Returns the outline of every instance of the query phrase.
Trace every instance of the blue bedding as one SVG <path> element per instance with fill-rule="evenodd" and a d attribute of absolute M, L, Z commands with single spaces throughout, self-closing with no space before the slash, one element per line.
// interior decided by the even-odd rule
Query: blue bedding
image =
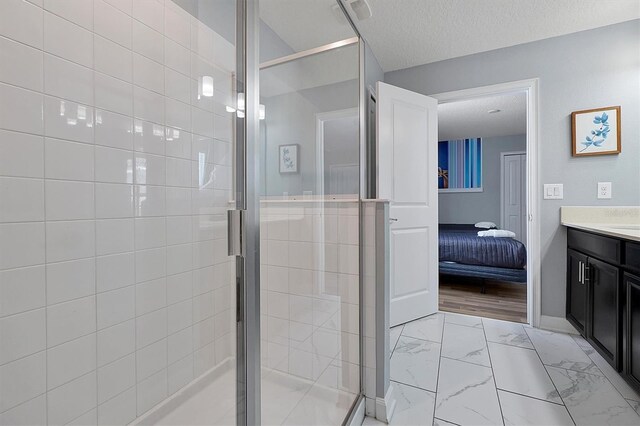
<path fill-rule="evenodd" d="M 470 265 L 488 266 L 501 268 L 522 269 L 526 267 L 526 248 L 522 243 L 514 239 L 510 238 L 478 237 L 477 230 L 474 225 L 442 224 L 439 227 L 439 262 L 453 262 Z"/>
<path fill-rule="evenodd" d="M 439 262 L 439 270 L 440 274 L 445 274 L 457 276 L 492 279 L 496 280 L 523 283 L 527 283 L 527 273 L 526 269 L 520 269 L 502 268 L 490 266 L 468 265 L 458 263 L 446 262 Z"/>

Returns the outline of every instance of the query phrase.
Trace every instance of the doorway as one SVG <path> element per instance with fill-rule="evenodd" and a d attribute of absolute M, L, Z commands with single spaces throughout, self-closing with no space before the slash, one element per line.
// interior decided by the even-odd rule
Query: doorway
<path fill-rule="evenodd" d="M 438 106 L 438 158 L 440 294 L 440 310 L 471 315 L 477 315 L 518 322 L 526 322 L 526 230 L 523 216 L 526 211 L 526 163 L 520 163 L 527 157 L 506 154 L 526 150 L 526 94 L 522 91 L 455 101 Z"/>
<path fill-rule="evenodd" d="M 497 190 L 494 197 L 499 221 L 481 220 L 488 222 L 495 222 L 496 227 L 513 231 L 515 235 L 520 228 L 520 241 L 526 249 L 526 258 L 523 272 L 519 274 L 522 285 L 509 284 L 514 278 L 504 274 L 497 277 L 499 281 L 484 280 L 484 293 L 493 296 L 493 302 L 483 295 L 483 279 L 474 278 L 475 272 L 471 267 L 466 276 L 472 279 L 448 286 L 455 293 L 461 290 L 475 291 L 474 297 L 461 304 L 459 299 L 447 299 L 448 290 L 444 290 L 442 276 L 440 287 L 448 305 L 443 308 L 455 311 L 465 311 L 472 315 L 492 315 L 492 311 L 498 313 L 498 318 L 515 320 L 535 326 L 539 325 L 539 224 L 536 213 L 537 201 L 537 80 L 530 80 L 482 87 L 434 95 L 439 101 L 439 107 L 461 103 L 481 102 L 498 97 L 511 97 L 514 102 L 519 98 L 524 107 L 524 149 L 515 149 L 505 146 L 498 153 L 493 166 L 499 175 L 492 178 L 497 184 Z M 514 190 L 511 194 L 517 194 L 518 216 L 520 223 L 509 224 L 503 214 L 504 186 Z M 512 170 L 508 182 L 502 173 L 501 159 L 515 151 L 525 152 L 526 156 Z M 484 117 L 499 115 L 506 111 L 494 111 L 503 108 L 489 106 L 483 109 Z M 504 313 L 499 310 L 505 306 L 505 300 L 510 300 L 514 303 Z M 463 274 L 448 265 L 441 264 L 441 269 L 453 269 L 455 273 Z M 488 144 L 483 144 L 485 156 L 491 150 Z M 515 103 L 507 103 L 509 109 L 516 108 Z M 445 288 L 449 285 L 444 281 Z M 467 208 L 474 206 L 470 203 Z"/>
<path fill-rule="evenodd" d="M 359 190 L 359 174 L 360 170 L 358 145 L 352 136 L 359 134 L 359 112 L 358 107 L 321 113 L 316 114 L 316 182 L 318 187 L 316 193 L 334 196 L 349 194 L 357 194 Z"/>
<path fill-rule="evenodd" d="M 440 312 L 390 329 L 390 379 L 395 391 L 403 395 L 399 400 L 422 401 L 434 398 L 435 413 L 421 413 L 422 418 L 431 414 L 439 418 L 455 418 L 461 410 L 453 403 L 451 411 L 447 412 L 446 403 L 454 392 L 455 387 L 464 382 L 471 373 L 467 369 L 463 375 L 458 372 L 470 365 L 478 366 L 478 371 L 492 365 L 499 368 L 499 362 L 488 358 L 488 347 L 495 339 L 492 335 L 507 335 L 515 340 L 528 341 L 526 330 L 532 329 L 520 324 L 484 318 L 476 314 L 462 315 L 450 312 Z M 526 219 L 526 247 L 529 253 L 525 260 L 526 300 L 526 315 L 519 321 L 537 327 L 539 323 L 539 272 L 538 268 L 539 250 L 538 246 L 537 193 L 537 79 L 434 95 L 441 105 L 453 102 L 511 93 L 523 93 L 526 107 L 525 122 L 525 152 L 526 186 L 524 191 Z M 496 225 L 501 224 L 500 213 L 501 184 L 500 171 L 500 152 L 509 153 L 517 149 L 506 147 L 496 152 L 494 166 L 498 176 L 494 178 L 497 189 L 494 203 L 498 217 Z M 492 413 L 500 422 L 497 400 L 491 405 L 483 403 L 478 405 L 477 412 Z M 477 188 L 486 188 L 489 182 L 481 179 Z M 398 403 L 396 416 L 402 416 L 403 407 Z M 476 195 L 482 191 L 477 189 L 467 194 Z M 482 158 L 488 150 L 475 154 Z M 463 139 L 473 139 L 472 133 Z M 441 280 L 440 295 L 444 293 Z M 473 232 L 478 233 L 473 223 Z"/>

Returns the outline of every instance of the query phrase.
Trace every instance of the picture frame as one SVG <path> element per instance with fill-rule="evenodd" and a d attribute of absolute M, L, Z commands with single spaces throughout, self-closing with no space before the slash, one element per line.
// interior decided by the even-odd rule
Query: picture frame
<path fill-rule="evenodd" d="M 619 154 L 621 151 L 621 106 L 610 106 L 607 107 L 575 111 L 571 113 L 572 128 L 572 156 L 576 157 Z"/>
<path fill-rule="evenodd" d="M 287 145 L 279 145 L 279 172 L 282 174 L 294 174 L 299 172 L 298 162 L 299 162 L 299 144 L 289 144 Z"/>
<path fill-rule="evenodd" d="M 458 139 L 442 141 L 438 141 L 438 193 L 447 193 L 483 192 L 483 155 L 482 138 L 466 138 L 464 139 Z"/>

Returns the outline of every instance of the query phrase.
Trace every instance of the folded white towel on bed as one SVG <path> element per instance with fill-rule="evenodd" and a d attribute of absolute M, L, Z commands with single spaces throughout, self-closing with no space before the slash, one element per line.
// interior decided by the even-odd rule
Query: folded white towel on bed
<path fill-rule="evenodd" d="M 482 221 L 475 224 L 475 227 L 478 228 L 490 229 L 497 228 L 497 225 L 494 223 L 492 222 Z"/>
<path fill-rule="evenodd" d="M 477 235 L 480 237 L 488 237 L 509 238 L 515 238 L 516 234 L 514 232 L 506 230 L 490 229 L 492 230 L 482 231 L 478 231 Z"/>

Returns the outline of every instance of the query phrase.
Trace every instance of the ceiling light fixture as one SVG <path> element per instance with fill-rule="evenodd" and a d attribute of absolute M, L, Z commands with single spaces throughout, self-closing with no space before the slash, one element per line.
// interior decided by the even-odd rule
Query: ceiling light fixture
<path fill-rule="evenodd" d="M 371 8 L 366 0 L 348 0 L 351 7 L 357 18 L 361 21 L 370 18 L 372 14 Z"/>
<path fill-rule="evenodd" d="M 372 16 L 372 12 L 370 6 L 366 0 L 341 0 L 347 9 L 350 8 L 357 19 L 361 21 L 369 18 Z M 340 24 L 347 24 L 348 22 L 338 3 L 332 6 L 332 11 L 335 17 Z"/>

